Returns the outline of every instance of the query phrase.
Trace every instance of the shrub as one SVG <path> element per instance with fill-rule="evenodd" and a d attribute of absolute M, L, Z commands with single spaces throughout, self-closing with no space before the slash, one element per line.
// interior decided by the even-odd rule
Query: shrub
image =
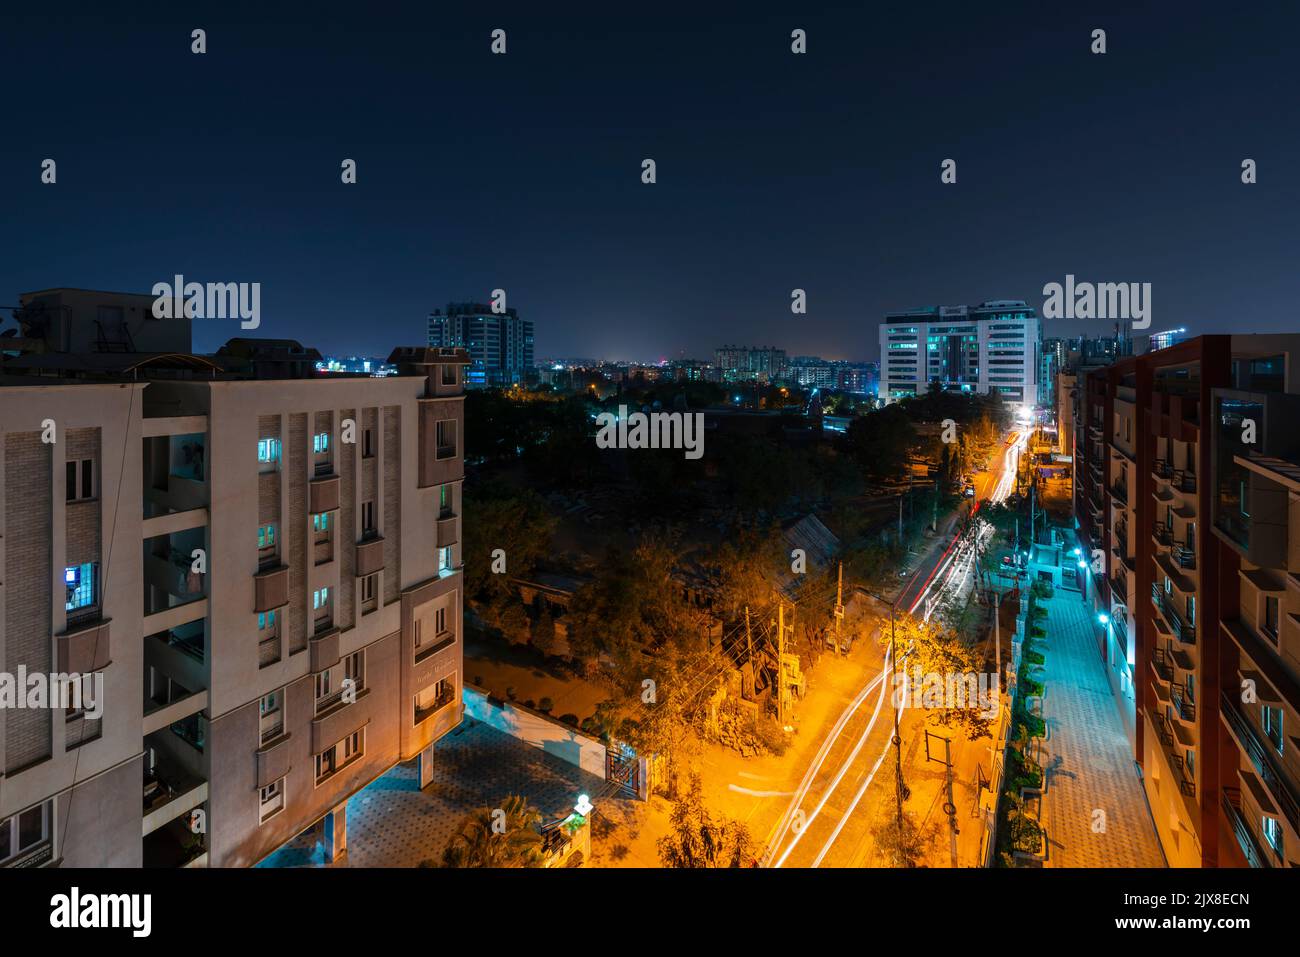
<path fill-rule="evenodd" d="M 553 709 L 553 700 L 549 697 L 542 697 L 538 705 L 538 710 L 548 713 Z"/>

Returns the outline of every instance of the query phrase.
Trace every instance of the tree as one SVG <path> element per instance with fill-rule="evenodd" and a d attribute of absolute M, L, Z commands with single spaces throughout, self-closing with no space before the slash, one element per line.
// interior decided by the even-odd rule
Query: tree
<path fill-rule="evenodd" d="M 543 600 L 541 613 L 533 624 L 532 633 L 532 646 L 546 658 L 559 656 L 560 641 L 548 603 Z"/>
<path fill-rule="evenodd" d="M 699 775 L 692 774 L 688 791 L 675 802 L 671 817 L 672 833 L 658 840 L 658 851 L 664 866 L 671 868 L 728 868 L 756 866 L 756 846 L 744 824 L 737 822 L 715 822 L 706 805 Z"/>
<path fill-rule="evenodd" d="M 917 823 L 910 813 L 905 811 L 902 815 L 901 822 L 896 814 L 890 812 L 884 820 L 872 826 L 871 830 L 877 856 L 881 862 L 889 866 L 911 868 L 922 866 L 926 856 L 934 844 L 937 836 L 937 824 L 922 825 Z"/>
<path fill-rule="evenodd" d="M 485 483 L 465 490 L 464 557 L 465 592 L 470 598 L 481 603 L 491 603 L 515 598 L 510 582 L 511 578 L 530 574 L 542 557 L 550 552 L 552 535 L 557 523 L 540 497 L 528 490 L 517 491 L 499 483 Z M 505 573 L 493 572 L 494 553 L 498 548 L 504 553 Z"/>
<path fill-rule="evenodd" d="M 443 854 L 442 867 L 457 868 L 524 868 L 539 867 L 543 864 L 542 837 L 538 828 L 540 813 L 529 805 L 526 799 L 517 795 L 508 796 L 499 809 L 484 807 L 474 810 L 463 819 L 457 832 Z"/>
<path fill-rule="evenodd" d="M 910 687 L 906 705 L 911 706 L 913 692 L 942 725 L 959 727 L 972 739 L 989 734 L 993 704 L 981 699 L 978 676 L 981 663 L 973 649 L 953 630 L 908 614 L 898 614 L 895 619 L 893 633 L 899 670 L 913 682 L 918 671 L 923 678 L 922 688 Z M 936 677 L 941 684 L 938 706 L 929 700 L 929 692 Z M 949 691 L 958 687 L 966 700 L 958 701 L 950 698 Z M 887 626 L 881 630 L 881 644 L 888 645 L 891 633 Z M 982 691 L 991 695 L 993 689 L 987 686 Z M 970 700 L 972 689 L 975 701 Z"/>

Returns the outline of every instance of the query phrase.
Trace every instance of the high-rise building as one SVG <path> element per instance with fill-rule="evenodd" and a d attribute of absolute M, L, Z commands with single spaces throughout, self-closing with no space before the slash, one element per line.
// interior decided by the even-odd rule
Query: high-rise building
<path fill-rule="evenodd" d="M 993 300 L 974 306 L 963 305 L 930 307 L 888 314 L 880 327 L 881 366 L 880 397 L 886 404 L 908 397 L 925 394 L 935 382 L 944 390 L 982 394 L 996 393 L 1009 403 L 1031 410 L 1042 399 L 1041 362 L 1042 322 L 1035 310 L 1020 300 Z"/>
<path fill-rule="evenodd" d="M 434 742 L 460 722 L 462 677 L 461 510 L 464 351 L 406 347 L 389 356 L 398 373 L 389 377 L 264 378 L 256 340 L 244 339 L 234 352 L 202 357 L 184 351 L 24 351 L 38 330 L 28 325 L 0 364 L 0 643 L 5 673 L 98 675 L 104 695 L 0 710 L 0 866 L 250 866 L 308 827 L 321 823 L 330 854 L 345 846 L 348 798 L 399 762 L 417 758 L 427 780 Z M 103 308 L 145 309 L 152 297 L 53 291 L 41 294 L 39 314 L 59 317 L 73 344 L 84 344 Z"/>
<path fill-rule="evenodd" d="M 775 382 L 786 377 L 788 364 L 785 350 L 769 347 L 749 347 L 727 345 L 715 350 L 715 366 L 720 370 L 722 382 L 752 381 L 765 382 Z"/>
<path fill-rule="evenodd" d="M 450 303 L 443 309 L 435 309 L 428 318 L 428 345 L 432 348 L 457 348 L 467 351 L 470 362 L 465 374 L 467 387 L 503 387 L 525 384 L 534 373 L 534 327 L 532 321 L 520 319 L 516 309 L 508 308 L 502 313 L 494 312 L 491 306 L 477 303 Z"/>
<path fill-rule="evenodd" d="M 1300 856 L 1300 749 L 1288 730 L 1300 720 L 1300 589 L 1293 587 L 1300 565 L 1300 441 L 1290 424 L 1300 413 L 1300 336 L 1203 336 L 1140 356 L 1129 356 L 1089 374 L 1078 414 L 1085 436 L 1075 457 L 1076 513 L 1081 545 L 1093 558 L 1081 581 L 1100 616 L 1099 641 L 1167 859 L 1173 866 L 1293 866 Z"/>

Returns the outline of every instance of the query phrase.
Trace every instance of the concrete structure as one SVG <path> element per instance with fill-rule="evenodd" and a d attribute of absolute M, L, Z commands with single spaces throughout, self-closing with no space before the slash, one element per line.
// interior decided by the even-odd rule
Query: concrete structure
<path fill-rule="evenodd" d="M 464 351 L 411 348 L 393 352 L 396 376 L 265 379 L 232 375 L 203 357 L 109 352 L 23 355 L 0 364 L 0 674 L 20 670 L 103 674 L 103 715 L 95 720 L 86 708 L 0 708 L 0 864 L 100 866 L 246 866 L 324 817 L 334 850 L 346 848 L 346 799 L 400 761 L 430 756 L 432 744 L 461 720 L 462 623 L 460 532 Z M 243 339 L 246 358 L 259 350 Z"/>
<path fill-rule="evenodd" d="M 879 395 L 884 404 L 926 393 L 935 381 L 946 390 L 1000 395 L 1008 403 L 1030 410 L 1048 397 L 1041 379 L 1042 321 L 1033 309 L 1021 300 L 994 300 L 975 305 L 938 306 L 887 314 L 880 328 L 881 365 Z"/>
<path fill-rule="evenodd" d="M 1100 649 L 1139 764 L 1165 854 L 1173 867 L 1288 863 L 1296 858 L 1300 773 L 1295 740 L 1282 730 L 1297 712 L 1296 653 L 1285 641 L 1300 643 L 1300 625 L 1287 617 L 1300 598 L 1290 587 L 1300 553 L 1289 548 L 1293 526 L 1288 477 L 1298 447 L 1292 423 L 1300 413 L 1300 336 L 1202 336 L 1089 373 L 1079 414 L 1085 437 L 1076 456 L 1076 514 L 1082 547 L 1092 554 L 1094 611 L 1110 617 L 1099 633 Z"/>
<path fill-rule="evenodd" d="M 431 348 L 440 349 L 454 348 L 465 350 L 470 360 L 465 377 L 467 387 L 491 387 L 524 384 L 535 374 L 534 351 L 534 327 L 532 321 L 519 318 L 517 311 L 511 307 L 498 314 L 488 305 L 477 303 L 450 303 L 443 309 L 435 309 L 428 318 L 427 341 Z"/>

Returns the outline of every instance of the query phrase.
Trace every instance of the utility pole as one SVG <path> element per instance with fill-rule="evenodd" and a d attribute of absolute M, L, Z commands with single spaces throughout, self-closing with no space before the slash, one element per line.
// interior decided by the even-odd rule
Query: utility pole
<path fill-rule="evenodd" d="M 786 723 L 785 710 L 785 702 L 786 688 L 783 663 L 785 626 L 784 615 L 784 602 L 778 598 L 778 637 L 777 660 L 777 688 L 778 722 L 781 727 L 785 727 Z"/>
<path fill-rule="evenodd" d="M 898 526 L 898 540 L 899 548 L 902 549 L 903 539 L 903 498 L 900 492 L 898 501 L 899 505 Z"/>
<path fill-rule="evenodd" d="M 838 567 L 838 573 L 837 594 L 835 610 L 834 614 L 835 618 L 835 633 L 836 649 L 838 653 L 843 653 L 842 639 L 841 634 L 841 626 L 844 615 L 844 609 L 842 601 L 842 593 L 843 565 L 841 560 Z"/>

